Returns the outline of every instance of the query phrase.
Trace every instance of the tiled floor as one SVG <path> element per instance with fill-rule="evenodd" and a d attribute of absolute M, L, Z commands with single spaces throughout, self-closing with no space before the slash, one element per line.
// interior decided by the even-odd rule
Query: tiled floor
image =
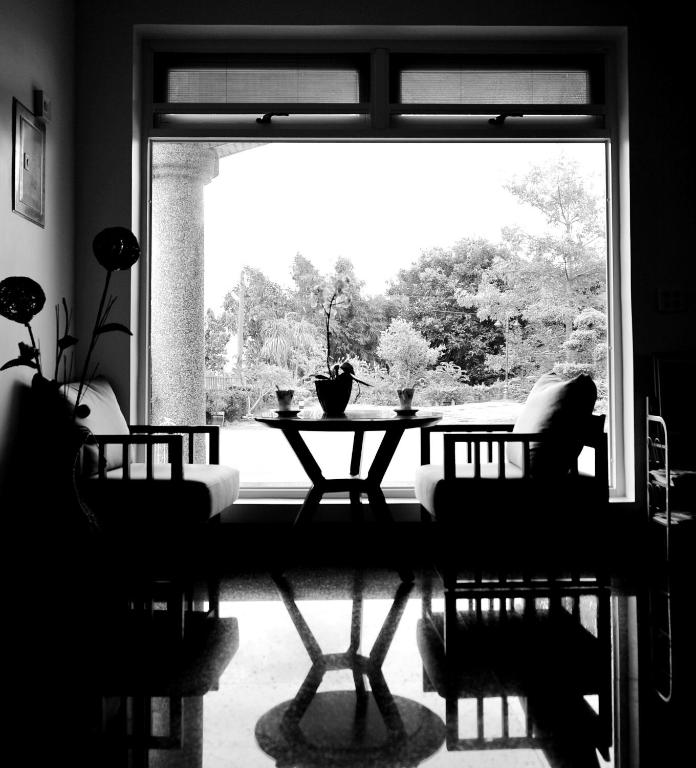
<path fill-rule="evenodd" d="M 156 586 L 151 610 L 139 610 L 147 601 L 126 606 L 120 589 L 115 595 L 94 585 L 82 596 L 86 584 L 43 578 L 44 604 L 51 604 L 56 615 L 38 613 L 32 640 L 33 675 L 23 681 L 30 702 L 22 718 L 35 738 L 22 742 L 54 753 L 58 743 L 73 765 L 179 768 L 347 767 L 550 766 L 557 768 L 661 765 L 685 732 L 691 704 L 679 685 L 681 704 L 663 705 L 652 692 L 649 628 L 645 620 L 646 592 L 623 587 L 581 597 L 576 605 L 564 597 L 560 614 L 549 612 L 547 599 L 507 602 L 507 617 L 501 621 L 500 605 L 460 600 L 454 640 L 445 656 L 441 643 L 443 602 L 442 584 L 429 568 L 417 570 L 414 584 L 403 583 L 393 569 L 291 565 L 280 578 L 264 570 L 229 571 L 221 578 L 219 617 L 206 615 L 205 585 L 197 582 L 194 592 L 196 615 L 183 613 L 180 593 L 166 582 Z M 50 599 L 69 590 L 77 600 Z"/>
<path fill-rule="evenodd" d="M 589 684 L 585 698 L 574 680 L 565 688 L 562 668 L 546 674 L 564 658 L 570 670 L 585 663 L 571 647 L 544 660 L 536 653 L 525 670 L 518 636 L 469 639 L 465 632 L 460 639 L 467 651 L 464 668 L 457 668 L 458 687 L 449 703 L 437 677 L 445 668 L 424 618 L 424 581 L 420 575 L 413 586 L 402 584 L 396 574 L 387 571 L 325 570 L 292 569 L 275 582 L 265 573 L 223 579 L 219 619 L 184 622 L 183 641 L 177 612 L 156 601 L 154 614 L 137 626 L 131 617 L 112 624 L 90 685 L 94 689 L 91 733 L 97 764 L 225 768 L 232 766 L 460 766 L 600 766 L 613 764 L 613 748 L 601 755 L 592 744 L 599 727 L 597 686 Z M 596 633 L 596 601 L 582 604 L 582 621 Z M 484 602 L 482 616 L 475 620 L 474 604 L 460 601 L 458 609 L 476 625 L 490 615 Z M 430 607 L 437 627 L 444 604 L 435 580 Z M 519 660 L 520 668 L 496 664 L 495 653 Z M 576 722 L 569 731 L 563 719 L 576 714 L 590 723 Z M 526 680 L 546 681 L 525 697 Z M 511 603 L 508 624 L 521 625 L 518 600 L 515 623 Z M 604 723 L 611 732 L 611 710 L 603 710 Z M 534 629 L 534 643 L 547 642 Z M 552 716 L 556 707 L 563 717 Z"/>

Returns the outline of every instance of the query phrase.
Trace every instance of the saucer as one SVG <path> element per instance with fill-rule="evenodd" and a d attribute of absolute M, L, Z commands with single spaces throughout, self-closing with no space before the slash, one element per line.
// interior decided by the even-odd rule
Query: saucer
<path fill-rule="evenodd" d="M 295 410 L 286 409 L 282 410 L 277 410 L 275 411 L 279 417 L 293 417 L 298 415 L 301 410 Z"/>
<path fill-rule="evenodd" d="M 418 411 L 418 409 L 406 408 L 397 408 L 393 410 L 399 415 L 415 415 Z"/>

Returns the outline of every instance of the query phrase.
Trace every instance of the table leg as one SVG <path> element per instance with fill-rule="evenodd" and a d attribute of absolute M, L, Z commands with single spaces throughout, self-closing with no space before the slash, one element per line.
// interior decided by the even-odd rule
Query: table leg
<path fill-rule="evenodd" d="M 361 474 L 362 454 L 364 435 L 364 431 L 356 430 L 354 434 L 353 446 L 350 465 L 350 476 L 355 479 Z M 354 523 L 360 523 L 364 522 L 361 504 L 361 491 L 352 491 L 349 493 L 351 506 L 351 516 Z"/>
<path fill-rule="evenodd" d="M 360 475 L 362 456 L 362 452 L 364 436 L 364 431 L 360 430 L 356 430 L 354 434 L 353 447 L 351 458 L 350 471 L 351 478 Z"/>
<path fill-rule="evenodd" d="M 312 484 L 294 520 L 294 526 L 307 523 L 311 520 L 323 495 L 323 487 L 326 481 L 320 468 L 299 432 L 290 430 L 284 430 L 284 434 L 287 440 L 309 478 Z"/>
<path fill-rule="evenodd" d="M 298 431 L 288 430 L 283 430 L 283 433 L 313 485 L 321 484 L 324 480 L 323 474 L 321 469 L 309 450 L 304 440 Z"/>
<path fill-rule="evenodd" d="M 393 523 L 393 519 L 389 510 L 383 491 L 379 485 L 375 486 L 370 483 L 367 492 L 369 503 L 374 515 L 378 522 L 387 525 Z"/>
<path fill-rule="evenodd" d="M 372 667 L 380 668 L 383 664 L 407 604 L 409 596 L 413 588 L 413 583 L 402 583 L 398 588 L 393 603 L 369 654 L 369 660 Z"/>
<path fill-rule="evenodd" d="M 321 499 L 323 495 L 323 491 L 315 486 L 311 486 L 295 518 L 293 525 L 295 527 L 309 523 L 318 507 Z"/>
<path fill-rule="evenodd" d="M 404 738 L 405 732 L 405 727 L 397 705 L 388 687 L 382 672 L 378 669 L 373 669 L 368 676 L 373 694 L 375 702 L 379 710 L 390 738 L 399 741 Z"/>
<path fill-rule="evenodd" d="M 395 524 L 390 512 L 383 492 L 380 486 L 373 486 L 368 489 L 368 497 L 371 509 L 373 510 L 386 545 L 387 539 L 387 533 Z M 402 581 L 409 584 L 414 581 L 414 573 L 412 569 L 403 567 L 395 558 L 391 565 L 397 571 Z"/>
<path fill-rule="evenodd" d="M 361 491 L 350 491 L 349 496 L 350 496 L 351 516 L 353 523 L 360 524 L 364 522 L 361 500 Z"/>
<path fill-rule="evenodd" d="M 320 663 L 324 657 L 324 655 L 308 625 L 295 602 L 293 592 L 287 579 L 282 576 L 276 574 L 271 576 L 292 621 L 313 664 L 316 665 Z"/>
<path fill-rule="evenodd" d="M 395 429 L 385 432 L 368 473 L 367 478 L 371 484 L 380 486 L 384 476 L 394 455 L 405 429 L 406 428 Z"/>
<path fill-rule="evenodd" d="M 395 524 L 389 510 L 381 485 L 385 473 L 395 453 L 405 429 L 405 428 L 389 431 L 385 433 L 367 475 L 366 481 L 368 498 L 374 514 L 382 529 L 383 534 L 386 542 L 387 527 Z M 414 572 L 410 569 L 401 567 L 398 563 L 394 563 L 401 580 L 410 584 L 414 579 Z"/>
<path fill-rule="evenodd" d="M 312 701 L 323 679 L 325 669 L 321 663 L 314 663 L 310 669 L 300 688 L 283 716 L 283 724 L 285 728 L 289 729 L 298 727 L 301 720 Z"/>
<path fill-rule="evenodd" d="M 404 429 L 385 432 L 366 477 L 367 492 L 371 507 L 378 520 L 389 524 L 392 520 L 381 486 L 382 480 L 398 446 L 404 431 Z"/>

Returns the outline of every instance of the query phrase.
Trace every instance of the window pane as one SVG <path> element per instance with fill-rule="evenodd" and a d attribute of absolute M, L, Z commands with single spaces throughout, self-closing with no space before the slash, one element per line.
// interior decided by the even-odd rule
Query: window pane
<path fill-rule="evenodd" d="M 419 104 L 424 103 L 457 104 L 586 104 L 590 102 L 590 80 L 588 70 L 533 70 L 511 69 L 408 69 L 401 72 L 401 103 Z"/>
<path fill-rule="evenodd" d="M 356 69 L 284 68 L 267 68 L 235 67 L 231 68 L 173 68 L 168 71 L 167 95 L 169 103 L 257 103 L 261 102 L 300 103 L 359 103 L 359 74 Z"/>
<path fill-rule="evenodd" d="M 537 377 L 550 369 L 569 377 L 585 371 L 593 376 L 599 391 L 596 412 L 605 412 L 608 404 L 606 269 L 607 265 L 605 147 L 599 143 L 502 143 L 160 142 L 153 149 L 152 358 L 152 422 L 202 420 L 222 424 L 222 461 L 240 468 L 243 485 L 307 486 L 307 478 L 282 434 L 254 421 L 254 416 L 277 407 L 275 387 L 293 389 L 295 408 L 319 409 L 313 375 L 328 374 L 325 319 L 317 286 L 331 288 L 348 275 L 351 300 L 331 321 L 330 366 L 349 360 L 365 385 L 354 385 L 350 408 L 391 410 L 399 406 L 397 389 L 415 387 L 414 408 L 439 410 L 447 420 L 475 423 L 513 422 Z M 345 434 L 309 434 L 306 441 L 328 477 L 346 476 L 350 461 L 351 437 Z M 410 486 L 419 456 L 418 430 L 408 430 L 385 476 L 386 485 Z M 363 472 L 368 469 L 382 436 L 369 432 L 365 437 Z"/>

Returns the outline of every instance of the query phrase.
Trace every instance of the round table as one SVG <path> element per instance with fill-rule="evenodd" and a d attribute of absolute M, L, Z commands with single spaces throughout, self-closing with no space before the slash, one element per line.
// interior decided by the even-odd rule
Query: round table
<path fill-rule="evenodd" d="M 312 484 L 295 519 L 294 525 L 309 522 L 326 492 L 348 491 L 354 509 L 359 508 L 361 494 L 366 494 L 371 508 L 376 516 L 385 521 L 392 521 L 381 486 L 381 483 L 405 430 L 430 426 L 442 420 L 441 414 L 423 409 L 407 415 L 399 414 L 392 409 L 379 410 L 349 410 L 340 416 L 328 416 L 317 410 L 300 411 L 296 416 L 284 416 L 274 412 L 255 418 L 258 422 L 282 431 L 309 478 Z M 341 432 L 354 432 L 353 446 L 348 476 L 343 478 L 325 478 L 319 465 L 302 437 L 301 433 L 310 431 Z M 364 434 L 368 431 L 383 431 L 384 435 L 367 474 L 361 475 L 362 450 Z"/>

